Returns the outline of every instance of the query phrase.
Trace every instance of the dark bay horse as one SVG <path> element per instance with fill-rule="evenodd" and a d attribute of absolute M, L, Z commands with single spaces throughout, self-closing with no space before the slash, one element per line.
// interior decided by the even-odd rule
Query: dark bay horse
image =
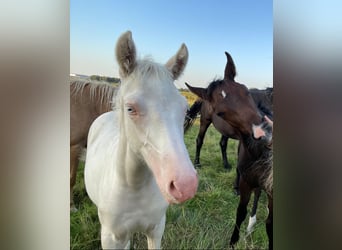
<path fill-rule="evenodd" d="M 76 182 L 77 169 L 79 164 L 79 158 L 83 150 L 86 146 L 88 133 L 90 126 L 95 119 L 100 115 L 111 110 L 112 108 L 112 101 L 116 88 L 109 84 L 81 81 L 75 81 L 70 81 L 70 207 L 72 211 L 76 210 L 73 200 L 73 188 Z"/>
<path fill-rule="evenodd" d="M 219 132 L 222 131 L 224 126 L 224 133 L 221 133 L 220 145 L 224 168 L 228 170 L 232 168 L 228 161 L 227 152 L 228 138 L 239 140 L 239 138 L 233 127 L 221 119 L 217 119 L 212 107 L 209 101 L 198 98 L 190 108 L 188 109 L 184 126 L 185 132 L 190 128 L 197 117 L 200 113 L 200 127 L 196 141 L 196 153 L 194 162 L 196 167 L 200 167 L 200 153 L 206 132 L 212 122 L 215 127 Z M 258 109 L 262 116 L 266 115 L 273 120 L 273 87 L 260 90 L 262 89 L 251 88 L 249 91 Z M 254 197 L 253 206 L 250 215 L 247 231 L 251 232 L 256 221 L 256 214 L 258 202 L 261 193 L 261 189 L 254 189 Z M 239 194 L 239 173 L 237 170 L 237 176 L 234 185 L 235 194 Z M 235 80 L 235 70 L 227 74 L 233 82 Z M 231 62 L 232 66 L 235 63 Z M 213 123 L 214 119 L 216 123 Z"/>
<path fill-rule="evenodd" d="M 191 127 L 198 114 L 200 114 L 200 127 L 196 141 L 196 153 L 194 162 L 196 167 L 200 167 L 200 153 L 204 140 L 205 135 L 208 128 L 213 121 L 213 115 L 214 117 L 213 109 L 208 101 L 198 98 L 190 108 L 188 109 L 185 121 L 185 132 Z M 267 88 L 262 90 L 253 88 L 249 90 L 251 95 L 259 110 L 262 115 L 267 115 L 271 119 L 273 119 L 273 88 Z M 225 126 L 225 130 L 229 132 L 227 135 L 222 134 L 220 142 L 220 146 L 222 155 L 223 163 L 224 168 L 229 170 L 232 168 L 228 161 L 227 152 L 228 139 L 230 138 L 238 140 L 236 133 L 232 127 L 228 124 L 220 120 L 216 120 L 217 122 L 213 125 L 220 132 L 220 127 Z"/>
<path fill-rule="evenodd" d="M 200 114 L 200 128 L 196 140 L 196 153 L 194 162 L 196 167 L 201 167 L 200 160 L 200 154 L 206 132 L 210 125 L 215 120 L 214 126 L 220 133 L 221 127 L 225 127 L 225 134 L 222 134 L 220 142 L 220 145 L 222 156 L 224 168 L 229 170 L 232 168 L 228 161 L 227 154 L 227 148 L 228 138 L 238 139 L 234 130 L 232 127 L 221 119 L 215 119 L 215 115 L 211 106 L 209 102 L 202 99 L 198 98 L 190 108 L 188 109 L 185 122 L 185 132 L 190 128 L 197 117 L 198 114 Z"/>
<path fill-rule="evenodd" d="M 266 230 L 269 240 L 269 248 L 273 249 L 273 166 L 272 157 L 273 153 L 272 148 L 272 127 L 267 116 L 263 117 L 252 97 L 250 92 L 246 86 L 234 81 L 235 72 L 235 65 L 230 55 L 226 51 L 227 61 L 225 72 L 225 76 L 223 80 L 217 80 L 213 82 L 206 88 L 193 87 L 187 84 L 188 88 L 200 98 L 209 102 L 212 108 L 213 115 L 212 120 L 213 124 L 225 122 L 231 126 L 214 127 L 222 134 L 229 137 L 232 128 L 239 139 L 238 158 L 238 164 L 237 168 L 240 175 L 239 181 L 240 201 L 237 210 L 236 222 L 230 242 L 231 248 L 238 241 L 240 226 L 247 214 L 247 206 L 250 199 L 251 193 L 254 189 L 260 188 L 266 191 L 268 198 L 268 204 L 269 214 L 266 223 Z"/>

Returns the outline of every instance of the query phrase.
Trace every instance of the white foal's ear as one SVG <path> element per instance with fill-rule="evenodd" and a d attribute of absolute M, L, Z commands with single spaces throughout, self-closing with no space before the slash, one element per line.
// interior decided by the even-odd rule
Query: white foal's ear
<path fill-rule="evenodd" d="M 188 50 L 185 44 L 183 43 L 178 51 L 176 55 L 169 59 L 167 63 L 166 62 L 166 66 L 168 69 L 172 74 L 174 80 L 178 79 L 178 78 L 183 72 L 187 63 L 188 59 Z"/>
<path fill-rule="evenodd" d="M 119 73 L 122 78 L 127 77 L 134 69 L 136 65 L 136 50 L 131 31 L 126 31 L 128 32 L 123 33 L 118 40 L 116 47 L 116 58 L 119 65 Z"/>

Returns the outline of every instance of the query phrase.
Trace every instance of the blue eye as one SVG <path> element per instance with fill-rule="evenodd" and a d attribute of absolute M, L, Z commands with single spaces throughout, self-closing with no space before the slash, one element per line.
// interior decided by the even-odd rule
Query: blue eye
<path fill-rule="evenodd" d="M 136 111 L 134 107 L 128 106 L 126 109 L 129 114 L 131 115 L 135 115 L 136 113 Z"/>
<path fill-rule="evenodd" d="M 133 116 L 138 115 L 137 109 L 138 111 L 138 105 L 134 102 L 135 103 L 130 102 L 128 103 L 126 103 L 125 106 L 125 113 L 126 111 L 128 115 Z"/>

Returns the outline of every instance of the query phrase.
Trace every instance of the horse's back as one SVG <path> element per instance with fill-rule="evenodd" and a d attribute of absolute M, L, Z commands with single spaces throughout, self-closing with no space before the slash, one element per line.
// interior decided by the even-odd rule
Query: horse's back
<path fill-rule="evenodd" d="M 104 177 L 108 177 L 109 171 L 111 171 L 113 166 L 113 159 L 116 153 L 115 148 L 117 141 L 117 137 L 119 134 L 119 129 L 116 122 L 116 112 L 112 111 L 103 114 L 96 119 L 91 126 L 89 131 L 88 138 L 87 152 L 85 168 L 85 184 L 87 192 L 92 201 L 96 204 L 98 204 L 99 200 L 98 198 L 99 194 L 100 183 L 103 184 Z"/>
<path fill-rule="evenodd" d="M 70 87 L 70 144 L 73 145 L 81 143 L 84 147 L 86 144 L 86 139 L 90 126 L 95 119 L 98 115 L 94 114 L 94 106 L 90 99 L 90 94 L 89 89 L 86 82 L 71 82 Z"/>

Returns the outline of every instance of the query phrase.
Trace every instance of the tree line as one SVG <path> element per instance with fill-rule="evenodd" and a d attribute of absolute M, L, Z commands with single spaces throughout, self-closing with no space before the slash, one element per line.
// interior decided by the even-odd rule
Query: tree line
<path fill-rule="evenodd" d="M 112 77 L 103 76 L 95 75 L 91 75 L 90 78 L 91 80 L 96 81 L 105 81 L 111 83 L 120 83 L 120 78 Z"/>

